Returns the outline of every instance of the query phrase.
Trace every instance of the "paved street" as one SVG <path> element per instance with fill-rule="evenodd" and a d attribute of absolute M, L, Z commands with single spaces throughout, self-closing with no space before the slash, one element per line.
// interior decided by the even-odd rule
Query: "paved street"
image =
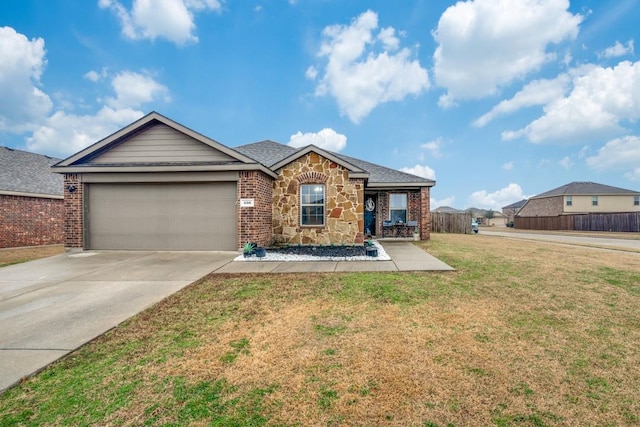
<path fill-rule="evenodd" d="M 636 240 L 607 237 L 564 235 L 517 232 L 490 230 L 481 227 L 480 232 L 481 235 L 531 240 L 543 241 L 584 246 L 595 246 L 603 248 L 629 249 L 636 250 L 640 250 L 640 239 Z"/>

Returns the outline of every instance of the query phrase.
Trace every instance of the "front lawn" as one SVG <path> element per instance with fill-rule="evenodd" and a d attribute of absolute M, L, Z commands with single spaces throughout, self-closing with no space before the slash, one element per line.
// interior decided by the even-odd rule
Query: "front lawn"
<path fill-rule="evenodd" d="M 0 397 L 0 425 L 96 425 L 335 426 L 349 425 L 376 426 L 630 426 L 640 424 L 640 265 L 638 255 L 476 235 L 435 235 L 423 247 L 459 271 L 442 273 L 382 273 L 250 275 L 211 275 L 148 310 Z"/>
<path fill-rule="evenodd" d="M 0 267 L 34 260 L 60 254 L 64 253 L 64 249 L 63 245 L 50 245 L 46 246 L 39 246 L 14 248 L 0 249 Z"/>

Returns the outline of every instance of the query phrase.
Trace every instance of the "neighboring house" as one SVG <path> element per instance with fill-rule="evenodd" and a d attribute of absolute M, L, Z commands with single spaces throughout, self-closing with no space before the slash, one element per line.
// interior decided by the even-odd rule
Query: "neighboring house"
<path fill-rule="evenodd" d="M 448 206 L 442 206 L 433 210 L 433 212 L 444 213 L 464 213 L 464 211 L 456 209 L 452 207 Z"/>
<path fill-rule="evenodd" d="M 483 217 L 484 223 L 485 224 L 489 226 L 500 226 L 504 227 L 506 226 L 508 221 L 508 217 L 502 213 L 498 211 L 493 211 L 494 216 L 490 219 Z"/>
<path fill-rule="evenodd" d="M 525 203 L 526 203 L 527 199 L 522 200 L 509 205 L 502 208 L 502 212 L 508 219 L 508 221 L 513 221 L 515 216 Z"/>
<path fill-rule="evenodd" d="M 530 198 L 520 209 L 516 217 L 548 217 L 572 214 L 599 213 L 617 213 L 640 212 L 640 192 L 591 182 L 573 182 Z"/>
<path fill-rule="evenodd" d="M 15 149 L 0 146 L 0 248 L 54 244 L 63 243 L 63 224 L 64 212 L 63 189 L 63 177 L 51 172 L 50 166 L 61 160 L 46 156 Z"/>
<path fill-rule="evenodd" d="M 422 239 L 430 237 L 430 189 L 436 182 L 312 146 L 294 148 L 271 141 L 266 141 L 230 148 L 181 125 L 153 111 L 139 120 L 55 165 L 53 170 L 64 175 L 64 193 L 66 205 L 65 231 L 67 247 L 94 249 L 215 250 L 237 250 L 247 241 L 266 246 L 274 244 L 362 244 L 367 236 L 407 235 L 417 229 Z"/>

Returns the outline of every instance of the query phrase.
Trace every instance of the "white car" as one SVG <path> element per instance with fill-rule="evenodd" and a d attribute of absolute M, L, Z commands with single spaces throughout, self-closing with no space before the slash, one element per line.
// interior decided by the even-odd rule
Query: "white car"
<path fill-rule="evenodd" d="M 473 233 L 478 233 L 478 224 L 476 220 L 474 219 L 472 219 L 472 225 L 471 225 Z"/>

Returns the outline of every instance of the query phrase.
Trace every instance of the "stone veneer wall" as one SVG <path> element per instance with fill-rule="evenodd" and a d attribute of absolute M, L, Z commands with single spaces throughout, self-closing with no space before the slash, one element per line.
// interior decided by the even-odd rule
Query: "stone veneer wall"
<path fill-rule="evenodd" d="M 64 208 L 64 199 L 56 198 L 33 197 L 13 195 L 0 195 L 0 248 L 57 244 L 62 243 L 64 238 L 63 228 Z"/>
<path fill-rule="evenodd" d="M 83 223 L 83 186 L 80 174 L 71 173 L 64 176 L 64 221 L 65 247 L 70 248 L 83 248 L 84 244 Z M 68 189 L 71 184 L 75 187 L 75 191 L 70 193 Z"/>
<path fill-rule="evenodd" d="M 315 153 L 311 152 L 297 159 L 280 169 L 278 178 L 273 184 L 273 243 L 304 244 L 360 244 L 364 242 L 364 179 L 350 179 L 347 170 L 338 164 Z M 300 185 L 316 183 L 325 185 L 325 226 L 300 226 Z"/>
<path fill-rule="evenodd" d="M 238 195 L 239 199 L 245 199 L 249 198 L 254 200 L 254 207 L 241 207 L 238 203 L 238 247 L 240 248 L 245 242 L 252 242 L 256 243 L 260 246 L 270 246 L 272 239 L 272 209 L 273 179 L 264 173 L 259 171 L 241 171 L 238 186 Z"/>

